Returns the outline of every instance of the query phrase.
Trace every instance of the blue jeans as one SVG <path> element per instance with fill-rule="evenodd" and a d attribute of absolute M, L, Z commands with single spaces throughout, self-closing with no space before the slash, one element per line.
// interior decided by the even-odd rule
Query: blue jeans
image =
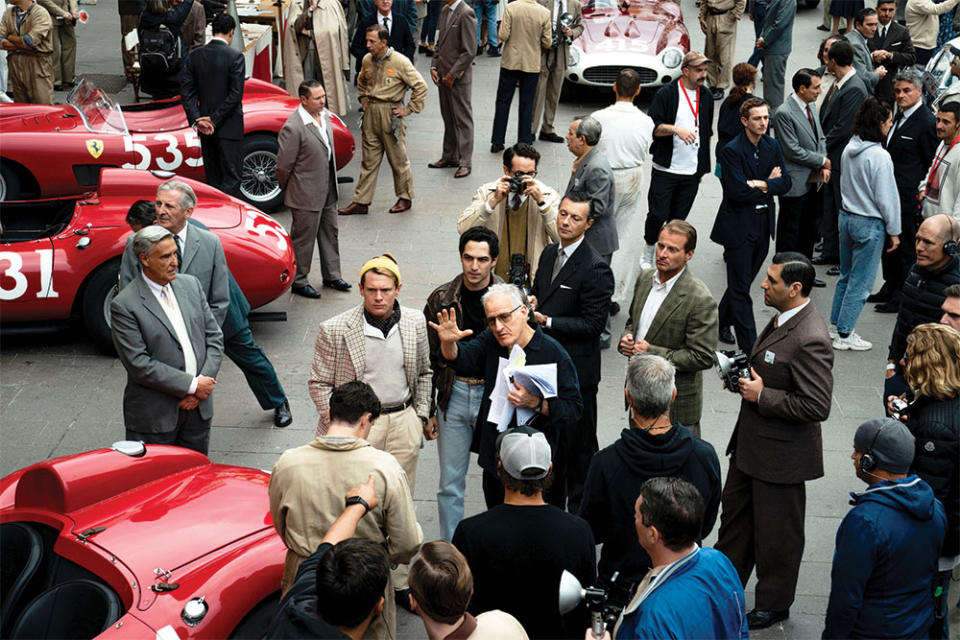
<path fill-rule="evenodd" d="M 470 458 L 470 448 L 483 394 L 484 385 L 473 386 L 455 379 L 452 387 L 450 400 L 446 411 L 438 409 L 437 415 L 439 426 L 438 447 L 440 470 L 439 488 L 437 496 L 440 528 L 442 538 L 447 541 L 451 541 L 456 527 L 463 518 L 466 475 Z"/>
<path fill-rule="evenodd" d="M 442 8 L 442 0 L 429 0 L 428 5 L 428 12 L 421 30 L 420 37 L 420 41 L 432 44 L 436 42 L 437 29 Z"/>
<path fill-rule="evenodd" d="M 497 34 L 497 15 L 498 3 L 492 0 L 476 0 L 473 7 L 475 11 L 477 20 L 477 41 L 478 47 L 483 45 L 481 38 L 483 21 L 486 20 L 487 28 L 487 43 L 493 47 L 498 47 Z"/>
<path fill-rule="evenodd" d="M 838 333 L 848 334 L 853 332 L 855 325 L 876 277 L 885 240 L 885 223 L 880 219 L 851 214 L 841 210 L 839 214 L 839 261 L 840 277 L 836 287 L 832 305 L 830 321 L 837 326 Z"/>

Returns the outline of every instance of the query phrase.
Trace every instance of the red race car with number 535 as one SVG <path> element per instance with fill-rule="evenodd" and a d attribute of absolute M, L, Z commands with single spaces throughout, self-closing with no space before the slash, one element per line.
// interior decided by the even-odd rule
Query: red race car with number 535
<path fill-rule="evenodd" d="M 169 171 L 202 181 L 204 177 L 199 137 L 196 131 L 190 127 L 179 99 L 120 106 L 88 80 L 82 80 L 70 94 L 65 105 L 0 104 L 0 130 L 3 140 L 0 150 L 0 200 L 20 200 L 82 194 L 97 186 L 99 172 L 106 167 Z M 256 78 L 245 82 L 243 100 L 244 130 L 241 190 L 244 199 L 263 211 L 270 213 L 280 208 L 283 198 L 275 173 L 279 129 L 300 103 L 281 88 Z M 331 113 L 337 169 L 344 167 L 353 156 L 355 143 L 344 122 Z"/>

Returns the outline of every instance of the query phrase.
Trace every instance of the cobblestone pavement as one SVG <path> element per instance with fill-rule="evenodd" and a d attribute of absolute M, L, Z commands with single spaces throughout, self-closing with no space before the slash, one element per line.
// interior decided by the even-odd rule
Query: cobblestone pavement
<path fill-rule="evenodd" d="M 484 56 L 476 60 L 473 99 L 477 134 L 472 177 L 455 181 L 452 170 L 429 170 L 425 164 L 439 158 L 442 129 L 436 92 L 431 86 L 424 113 L 409 117 L 407 139 L 415 180 L 414 208 L 401 216 L 386 213 L 394 201 L 389 167 L 384 163 L 370 215 L 340 218 L 340 243 L 345 277 L 354 283 L 362 262 L 386 250 L 398 257 L 403 276 L 402 304 L 421 308 L 431 290 L 458 272 L 456 219 L 479 184 L 501 175 L 500 156 L 488 153 L 499 60 Z M 106 446 L 122 437 L 121 398 L 126 374 L 118 361 L 99 352 L 79 329 L 54 334 L 4 335 L 0 352 L 0 475 L 39 460 Z M 830 582 L 829 575 L 836 529 L 848 508 L 848 492 L 862 488 L 849 461 L 854 430 L 863 420 L 881 415 L 881 388 L 885 355 L 894 317 L 874 313 L 868 304 L 857 325 L 858 332 L 876 345 L 870 352 L 836 354 L 834 400 L 830 418 L 823 425 L 825 477 L 807 484 L 806 548 L 790 620 L 753 635 L 757 638 L 813 638 L 821 635 Z M 293 406 L 294 424 L 283 430 L 272 427 L 272 412 L 261 411 L 237 367 L 225 359 L 218 380 L 210 457 L 215 461 L 269 469 L 283 450 L 312 440 L 317 416 L 306 387 L 317 323 L 360 302 L 357 292 L 340 293 L 325 289 L 319 302 L 287 294 L 261 310 L 288 312 L 287 322 L 255 322 L 254 334 L 275 365 Z M 78 28 L 80 73 L 115 75 L 123 72 L 115 47 L 120 37 L 115 1 L 88 7 L 92 22 Z M 717 178 L 705 176 L 690 218 L 702 236 L 691 267 L 719 298 L 725 286 L 720 248 L 707 239 L 722 194 Z M 604 353 L 599 402 L 599 438 L 602 446 L 612 443 L 626 424 L 621 392 L 626 360 L 612 350 Z M 739 399 L 721 389 L 717 377 L 706 372 L 703 435 L 718 450 L 726 474 L 726 459 L 722 455 L 734 426 Z M 416 509 L 427 540 L 439 537 L 435 496 L 439 472 L 435 443 L 425 444 L 416 482 Z M 794 32 L 794 52 L 788 64 L 787 78 L 800 66 L 813 65 L 820 35 L 816 30 L 820 9 L 799 11 Z M 560 190 L 567 184 L 572 158 L 564 145 L 538 142 L 540 179 Z M 578 93 L 571 101 L 560 102 L 556 125 L 562 133 L 575 115 L 586 114 L 611 102 L 612 95 Z M 466 510 L 469 516 L 484 509 L 478 467 L 470 466 Z M 819 270 L 829 287 L 814 290 L 813 302 L 822 315 L 828 313 L 835 280 Z M 421 623 L 414 616 L 400 612 L 400 637 L 425 638 Z M 692 0 L 681 0 L 694 47 L 703 47 Z M 746 60 L 752 44 L 752 24 L 743 19 L 735 60 Z M 762 327 L 773 313 L 763 306 L 757 278 L 753 295 L 758 326 Z M 360 153 L 340 174 L 357 178 Z M 359 141 L 357 112 L 351 111 L 345 119 Z M 350 202 L 353 185 L 341 185 L 341 207 Z M 415 65 L 428 79 L 429 60 L 419 55 Z M 118 95 L 119 101 L 132 102 L 132 90 L 128 85 Z M 625 322 L 625 311 L 613 321 L 615 337 Z M 507 138 L 516 131 L 516 109 L 514 105 Z M 290 215 L 285 210 L 275 216 L 289 229 Z M 752 584 L 747 588 L 747 606 L 752 609 Z M 956 608 L 952 628 L 960 627 Z M 715 543 L 716 529 L 704 544 Z M 319 280 L 319 264 L 312 271 Z"/>

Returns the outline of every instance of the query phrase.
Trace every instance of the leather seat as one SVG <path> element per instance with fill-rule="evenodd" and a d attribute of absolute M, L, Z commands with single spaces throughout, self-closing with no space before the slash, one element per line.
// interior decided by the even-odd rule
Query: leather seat
<path fill-rule="evenodd" d="M 0 636 L 5 637 L 12 617 L 18 613 L 18 607 L 31 580 L 35 577 L 42 562 L 44 549 L 42 538 L 36 530 L 23 523 L 13 522 L 0 525 L 0 600 Z"/>
<path fill-rule="evenodd" d="M 23 638 L 90 639 L 100 634 L 121 617 L 124 611 L 120 598 L 112 589 L 96 581 L 85 579 L 79 579 L 61 583 L 41 593 L 25 608 L 13 627 L 9 637 L 14 639 Z"/>

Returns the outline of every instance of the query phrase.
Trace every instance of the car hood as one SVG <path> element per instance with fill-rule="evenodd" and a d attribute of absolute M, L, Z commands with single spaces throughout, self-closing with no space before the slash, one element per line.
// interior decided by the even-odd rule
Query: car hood
<path fill-rule="evenodd" d="M 634 2 L 617 9 L 602 9 L 594 11 L 583 17 L 584 32 L 577 42 L 584 53 L 601 52 L 656 54 L 667 44 L 667 34 L 676 29 L 682 27 L 677 11 L 658 2 Z"/>
<path fill-rule="evenodd" d="M 74 108 L 63 105 L 48 106 L 42 105 L 30 105 L 15 103 L 13 104 L 0 104 L 0 128 L 5 134 L 27 132 L 32 133 L 61 131 L 70 130 L 82 125 L 82 121 Z"/>

